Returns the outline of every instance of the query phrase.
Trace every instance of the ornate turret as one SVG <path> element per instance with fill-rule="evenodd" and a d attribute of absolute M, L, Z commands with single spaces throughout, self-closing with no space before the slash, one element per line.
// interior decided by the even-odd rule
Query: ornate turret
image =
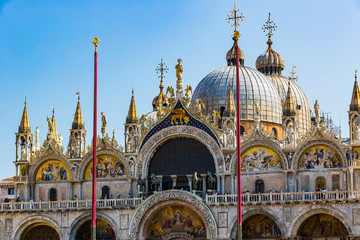
<path fill-rule="evenodd" d="M 285 67 L 285 63 L 283 57 L 272 49 L 273 40 L 272 42 L 271 37 L 273 33 L 277 27 L 274 22 L 270 19 L 271 14 L 269 12 L 269 17 L 265 24 L 264 24 L 262 29 L 269 32 L 265 35 L 269 37 L 268 38 L 267 45 L 268 43 L 268 49 L 256 59 L 256 69 L 265 74 L 266 75 L 271 75 L 275 74 L 280 76 L 282 71 Z"/>
<path fill-rule="evenodd" d="M 141 137 L 140 130 L 140 125 L 135 104 L 134 91 L 133 89 L 132 91 L 132 95 L 130 104 L 128 114 L 126 118 L 125 129 L 125 152 L 130 153 L 135 153 L 138 146 L 140 137 Z"/>
<path fill-rule="evenodd" d="M 80 93 L 77 93 L 78 97 L 78 100 L 76 110 L 74 115 L 74 119 L 72 125 L 72 129 L 70 129 L 70 134 L 67 154 L 68 158 L 73 159 L 82 158 L 84 153 L 85 153 L 86 139 L 86 134 L 85 125 L 83 119 L 82 112 L 80 104 Z"/>
<path fill-rule="evenodd" d="M 30 161 L 31 154 L 33 143 L 33 135 L 31 131 L 27 110 L 27 102 L 25 97 L 25 103 L 21 120 L 18 131 L 18 133 L 16 133 L 16 161 Z"/>
<path fill-rule="evenodd" d="M 355 72 L 355 79 L 354 84 L 352 97 L 350 107 L 350 111 L 360 111 L 360 95 L 359 88 L 357 80 L 357 69 Z"/>
<path fill-rule="evenodd" d="M 233 93 L 231 86 L 231 84 L 229 84 L 229 87 L 227 96 L 225 109 L 223 115 L 225 117 L 235 117 L 236 113 L 236 108 Z"/>
<path fill-rule="evenodd" d="M 52 106 L 52 118 L 47 118 L 49 131 L 48 130 L 47 140 L 51 140 L 54 139 L 55 141 L 59 141 L 59 139 L 60 139 L 58 134 L 56 122 L 55 117 L 55 113 L 54 106 Z"/>
<path fill-rule="evenodd" d="M 296 110 L 293 98 L 291 87 L 291 82 L 292 81 L 288 80 L 288 89 L 285 101 L 283 108 L 283 123 L 282 125 L 284 138 L 284 146 L 287 147 L 295 147 L 296 143 L 295 139 L 297 138 L 298 134 L 296 116 Z"/>

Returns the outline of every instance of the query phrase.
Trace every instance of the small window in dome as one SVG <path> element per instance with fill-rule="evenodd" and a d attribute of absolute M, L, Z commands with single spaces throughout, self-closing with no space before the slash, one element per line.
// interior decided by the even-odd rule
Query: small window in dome
<path fill-rule="evenodd" d="M 272 128 L 272 130 L 271 135 L 275 137 L 275 138 L 279 137 L 277 135 L 277 130 L 274 128 Z"/>
<path fill-rule="evenodd" d="M 297 105 L 297 110 L 301 110 L 301 105 Z"/>
<path fill-rule="evenodd" d="M 242 126 L 240 126 L 240 135 L 243 136 L 245 132 L 245 128 Z"/>

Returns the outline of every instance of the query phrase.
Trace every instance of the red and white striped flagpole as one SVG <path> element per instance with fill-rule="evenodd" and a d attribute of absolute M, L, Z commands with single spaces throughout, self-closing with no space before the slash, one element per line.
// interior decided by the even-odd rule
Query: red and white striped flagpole
<path fill-rule="evenodd" d="M 92 178 L 92 209 L 91 230 L 91 240 L 96 240 L 96 173 L 97 175 L 96 166 L 97 168 L 96 161 L 97 137 L 97 49 L 99 42 L 100 42 L 98 38 L 94 38 L 92 43 L 93 43 L 95 47 L 94 58 L 94 105 L 93 126 L 93 157 Z"/>

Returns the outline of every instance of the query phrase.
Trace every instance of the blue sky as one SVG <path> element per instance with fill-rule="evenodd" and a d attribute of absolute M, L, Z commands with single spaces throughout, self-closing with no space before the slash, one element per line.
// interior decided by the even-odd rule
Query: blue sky
<path fill-rule="evenodd" d="M 45 139 L 47 131 L 46 117 L 51 115 L 51 106 L 54 104 L 58 130 L 64 137 L 63 144 L 66 148 L 77 100 L 75 92 L 81 92 L 81 102 L 89 144 L 92 134 L 92 109 L 93 47 L 90 43 L 93 37 L 100 37 L 98 76 L 99 80 L 98 109 L 105 112 L 108 120 L 108 133 L 114 126 L 117 140 L 123 145 L 123 126 L 129 105 L 132 86 L 134 86 L 138 115 L 152 111 L 151 101 L 158 92 L 159 81 L 155 69 L 162 56 L 169 68 L 164 85 L 175 85 L 176 80 L 174 67 L 178 58 L 183 58 L 184 74 L 184 83 L 195 87 L 209 72 L 226 65 L 225 55 L 232 44 L 231 35 L 233 31 L 225 19 L 233 5 L 233 0 L 189 0 L 175 1 L 171 0 L 87 1 L 78 0 L 26 1 L 0 1 L 0 78 L 2 93 L 0 97 L 1 119 L 0 150 L 3 156 L 1 160 L 0 179 L 15 175 L 15 143 L 15 133 L 20 122 L 25 96 L 28 100 L 28 110 L 32 131 L 39 125 L 41 142 Z M 315 99 L 319 99 L 320 108 L 326 112 L 330 112 L 336 122 L 341 121 L 343 136 L 348 136 L 347 112 L 351 98 L 355 69 L 360 69 L 360 0 L 348 0 L 344 1 L 326 0 L 313 1 L 309 0 L 294 1 L 276 0 L 248 0 L 236 2 L 247 17 L 240 28 L 242 35 L 239 44 L 245 55 L 245 66 L 255 67 L 255 60 L 267 47 L 267 39 L 261 28 L 270 12 L 278 27 L 273 37 L 273 48 L 284 57 L 287 66 L 282 75 L 288 76 L 293 64 L 297 66 L 298 83 L 307 95 L 311 108 Z"/>

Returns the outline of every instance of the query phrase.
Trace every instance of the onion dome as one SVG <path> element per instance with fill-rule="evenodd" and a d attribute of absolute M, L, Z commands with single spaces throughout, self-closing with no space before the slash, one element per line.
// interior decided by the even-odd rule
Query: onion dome
<path fill-rule="evenodd" d="M 160 103 L 163 107 L 167 107 L 169 103 L 168 101 L 168 97 L 164 94 L 163 95 L 163 90 L 164 86 L 163 85 L 163 81 L 161 80 L 159 88 L 160 88 L 160 94 L 159 94 L 154 98 L 152 102 L 153 110 L 155 111 Z"/>
<path fill-rule="evenodd" d="M 270 37 L 269 38 L 267 42 L 268 46 L 268 49 L 256 59 L 256 69 L 265 74 L 265 75 L 269 75 L 276 74 L 281 75 L 282 70 L 284 70 L 285 66 L 285 62 L 282 56 L 273 50 L 271 46 L 273 43 Z"/>
<path fill-rule="evenodd" d="M 226 57 L 227 65 L 230 66 L 236 66 L 236 48 L 237 42 L 234 36 L 233 41 L 234 39 L 234 43 L 231 49 L 227 52 Z M 245 56 L 242 50 L 239 47 L 239 59 L 240 65 L 244 66 L 244 62 Z"/>

